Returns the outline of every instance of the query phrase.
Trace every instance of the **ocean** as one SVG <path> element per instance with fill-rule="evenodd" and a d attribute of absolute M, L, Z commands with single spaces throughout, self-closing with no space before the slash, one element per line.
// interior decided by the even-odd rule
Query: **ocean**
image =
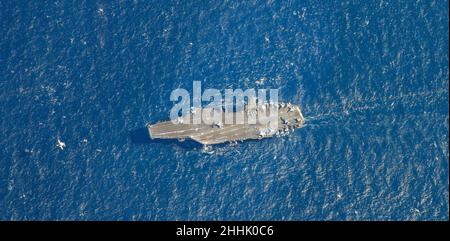
<path fill-rule="evenodd" d="M 0 1 L 0 138 L 0 220 L 449 220 L 449 16 L 447 0 L 301 1 L 23 1 Z M 192 81 L 201 81 L 204 88 L 226 89 L 279 88 L 279 100 L 300 105 L 307 124 L 288 136 L 213 146 L 210 153 L 194 142 L 148 140 L 145 129 L 146 124 L 167 120 L 173 104 L 169 97 L 172 90 L 182 88 L 192 91 Z M 58 140 L 65 142 L 65 149 L 58 148 Z"/>

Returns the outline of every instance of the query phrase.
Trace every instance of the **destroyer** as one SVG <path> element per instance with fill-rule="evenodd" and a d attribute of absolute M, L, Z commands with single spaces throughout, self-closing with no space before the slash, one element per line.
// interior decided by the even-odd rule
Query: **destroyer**
<path fill-rule="evenodd" d="M 191 124 L 194 116 L 193 113 L 197 111 L 202 111 L 202 109 L 192 109 L 190 114 L 179 118 L 177 122 L 171 121 L 167 121 L 154 124 L 147 126 L 150 138 L 153 139 L 177 139 L 181 141 L 187 139 L 191 139 L 204 145 L 209 145 L 230 142 L 234 142 L 252 139 L 259 139 L 276 136 L 285 135 L 291 132 L 295 129 L 303 127 L 304 119 L 298 106 L 288 103 L 279 103 L 276 108 L 278 111 L 277 120 L 273 120 L 263 124 L 258 122 L 253 124 L 246 123 L 240 124 L 227 124 L 223 121 L 215 121 L 210 124 L 204 124 L 212 122 L 203 120 L 200 124 Z M 263 113 L 267 108 L 263 106 L 251 108 L 246 107 L 243 114 L 246 120 L 252 113 L 257 115 Z M 274 121 L 277 123 L 274 127 L 273 123 Z"/>

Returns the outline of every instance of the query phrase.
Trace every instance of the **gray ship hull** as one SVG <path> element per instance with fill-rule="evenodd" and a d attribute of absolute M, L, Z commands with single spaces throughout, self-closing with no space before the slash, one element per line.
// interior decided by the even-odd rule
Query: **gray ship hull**
<path fill-rule="evenodd" d="M 152 139 L 177 139 L 182 140 L 187 139 L 191 139 L 204 145 L 209 145 L 230 142 L 234 142 L 252 139 L 258 139 L 287 134 L 295 129 L 303 126 L 304 119 L 298 106 L 289 104 L 279 104 L 277 108 L 278 109 L 277 124 L 276 128 L 269 124 L 262 124 L 257 121 L 255 124 L 220 124 L 225 123 L 223 115 L 222 122 L 213 124 L 193 124 L 194 114 L 189 115 L 177 122 L 169 121 L 162 122 L 147 126 L 149 134 Z M 247 121 L 249 111 L 241 112 Z M 211 123 L 211 121 L 203 119 L 205 123 Z"/>

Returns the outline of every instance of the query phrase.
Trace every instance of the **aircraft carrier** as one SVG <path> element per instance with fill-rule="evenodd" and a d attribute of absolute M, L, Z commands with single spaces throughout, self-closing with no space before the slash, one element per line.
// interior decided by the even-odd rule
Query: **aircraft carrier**
<path fill-rule="evenodd" d="M 276 119 L 267 121 L 263 124 L 258 121 L 249 125 L 246 120 L 241 124 L 226 124 L 225 119 L 225 115 L 222 115 L 222 121 L 217 121 L 210 124 L 204 124 L 212 122 L 204 117 L 198 124 L 193 124 L 195 116 L 199 116 L 194 114 L 202 111 L 202 109 L 192 109 L 189 115 L 182 117 L 175 121 L 167 121 L 154 124 L 147 126 L 149 134 L 151 139 L 177 139 L 181 141 L 187 139 L 191 139 L 204 145 L 209 145 L 230 142 L 234 142 L 252 139 L 260 139 L 269 137 L 286 135 L 298 128 L 302 127 L 304 123 L 304 119 L 301 112 L 300 108 L 296 105 L 288 103 L 278 103 L 275 108 L 271 108 L 270 104 L 252 108 L 247 107 L 241 112 L 247 121 L 250 115 L 262 115 L 265 112 L 270 109 L 278 111 L 278 115 L 274 115 Z"/>

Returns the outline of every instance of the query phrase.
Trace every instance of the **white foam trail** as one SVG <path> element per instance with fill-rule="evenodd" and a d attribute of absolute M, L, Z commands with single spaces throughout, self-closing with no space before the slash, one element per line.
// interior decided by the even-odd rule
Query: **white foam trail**
<path fill-rule="evenodd" d="M 384 109 L 388 110 L 402 104 L 406 105 L 409 103 L 413 103 L 418 100 L 433 98 L 435 98 L 443 94 L 448 95 L 448 89 L 439 89 L 435 91 L 424 91 L 415 93 L 401 94 L 397 96 L 392 95 L 377 99 L 371 98 L 364 100 L 358 99 L 346 100 L 345 99 L 341 105 L 334 104 L 327 106 L 316 105 L 314 109 L 325 110 L 325 112 L 309 116 L 306 113 L 304 127 L 309 127 L 313 128 L 328 125 L 342 125 L 346 120 L 350 120 L 355 115 L 359 113 L 365 113 L 368 111 Z"/>

